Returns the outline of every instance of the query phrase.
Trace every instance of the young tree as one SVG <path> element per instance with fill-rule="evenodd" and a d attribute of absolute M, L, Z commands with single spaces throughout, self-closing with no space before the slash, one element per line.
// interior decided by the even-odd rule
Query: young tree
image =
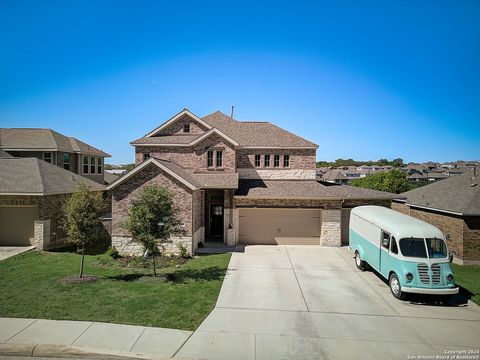
<path fill-rule="evenodd" d="M 159 247 L 160 243 L 168 241 L 171 235 L 183 235 L 185 231 L 179 216 L 179 210 L 174 204 L 173 195 L 168 189 L 156 185 L 152 185 L 145 188 L 140 195 L 139 198 L 132 201 L 132 205 L 128 213 L 127 220 L 122 226 L 132 234 L 132 241 L 141 244 L 147 254 L 151 254 L 154 274 L 156 277 L 155 260 L 155 256 L 160 252 Z"/>
<path fill-rule="evenodd" d="M 399 171 L 400 170 L 392 170 L 388 172 L 378 172 L 367 176 L 363 178 L 353 180 L 350 185 L 376 190 L 389 192 L 398 194 L 413 189 L 415 186 L 410 183 L 407 178 L 407 174 Z"/>
<path fill-rule="evenodd" d="M 77 250 L 81 251 L 81 261 L 79 277 L 83 277 L 84 261 L 84 256 L 85 250 L 92 242 L 96 241 L 101 227 L 101 223 L 100 219 L 104 207 L 101 193 L 97 192 L 90 192 L 88 188 L 84 183 L 79 183 L 79 192 L 74 193 L 66 202 L 65 207 L 65 221 L 64 226 L 70 241 L 77 245 Z"/>

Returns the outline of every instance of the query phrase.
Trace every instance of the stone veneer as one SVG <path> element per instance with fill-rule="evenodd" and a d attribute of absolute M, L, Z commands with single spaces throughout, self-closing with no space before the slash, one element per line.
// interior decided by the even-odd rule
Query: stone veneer
<path fill-rule="evenodd" d="M 321 226 L 320 245 L 325 246 L 341 246 L 341 210 L 333 209 L 329 210 L 323 209 L 321 216 Z"/>
<path fill-rule="evenodd" d="M 439 228 L 446 237 L 449 249 L 455 251 L 454 262 L 462 264 L 480 264 L 480 217 L 465 217 L 422 209 L 411 207 L 406 204 L 398 202 L 392 202 L 392 209 L 414 217 L 429 223 Z"/>
<path fill-rule="evenodd" d="M 238 168 L 237 171 L 240 179 L 252 179 L 275 180 L 316 180 L 316 174 L 315 170 L 303 169 L 258 169 L 242 168 Z"/>

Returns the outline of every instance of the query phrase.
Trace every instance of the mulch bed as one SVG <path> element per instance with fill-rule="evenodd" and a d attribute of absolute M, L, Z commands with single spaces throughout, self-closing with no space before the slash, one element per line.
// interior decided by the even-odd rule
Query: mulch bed
<path fill-rule="evenodd" d="M 87 275 L 83 275 L 81 278 L 76 275 L 77 276 L 68 276 L 61 279 L 61 282 L 64 284 L 76 284 L 94 282 L 98 280 L 99 279 L 95 276 Z"/>

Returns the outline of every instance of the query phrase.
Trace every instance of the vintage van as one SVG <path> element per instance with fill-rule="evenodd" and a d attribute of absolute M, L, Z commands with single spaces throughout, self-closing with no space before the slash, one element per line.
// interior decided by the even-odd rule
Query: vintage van
<path fill-rule="evenodd" d="M 351 210 L 349 229 L 349 247 L 354 255 L 357 268 L 364 271 L 368 264 L 389 281 L 390 290 L 395 298 L 403 299 L 407 293 L 415 293 L 445 295 L 450 295 L 458 293 L 458 288 L 455 284 L 454 278 L 450 262 L 452 258 L 448 253 L 445 237 L 439 229 L 423 221 L 387 208 L 379 206 L 359 206 Z"/>

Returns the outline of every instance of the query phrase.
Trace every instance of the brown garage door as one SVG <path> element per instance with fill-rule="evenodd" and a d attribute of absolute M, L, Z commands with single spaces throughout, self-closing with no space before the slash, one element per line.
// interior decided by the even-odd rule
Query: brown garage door
<path fill-rule="evenodd" d="M 275 244 L 284 245 L 288 244 L 315 245 L 320 245 L 321 215 L 321 209 L 290 209 L 268 208 L 246 209 L 239 209 L 239 243 L 246 244 Z"/>
<path fill-rule="evenodd" d="M 349 243 L 349 222 L 351 209 L 342 209 L 341 228 L 341 241 L 342 245 L 348 245 Z"/>
<path fill-rule="evenodd" d="M 0 245 L 5 246 L 31 246 L 30 238 L 33 238 L 35 209 L 34 207 L 0 207 Z"/>

